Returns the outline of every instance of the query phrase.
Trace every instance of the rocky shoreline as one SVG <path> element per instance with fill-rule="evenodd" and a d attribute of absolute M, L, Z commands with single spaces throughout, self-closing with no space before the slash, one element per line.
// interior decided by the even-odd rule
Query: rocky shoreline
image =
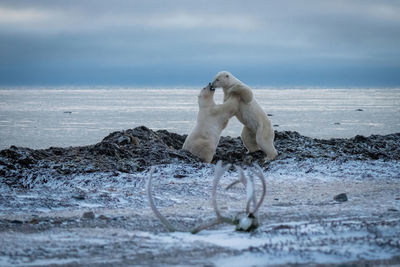
<path fill-rule="evenodd" d="M 74 174 L 85 174 L 97 172 L 113 172 L 132 173 L 144 170 L 151 165 L 182 163 L 191 164 L 202 164 L 198 158 L 181 149 L 186 136 L 168 132 L 164 130 L 154 131 L 144 126 L 122 131 L 117 131 L 110 134 L 97 144 L 78 147 L 69 147 L 65 148 L 53 147 L 46 149 L 33 149 L 13 146 L 0 151 L 0 175 L 8 185 L 18 185 L 18 181 L 29 176 L 51 176 L 56 177 Z M 276 132 L 275 145 L 279 154 L 275 164 L 284 159 L 293 159 L 299 161 L 315 158 L 330 160 L 374 160 L 378 159 L 387 160 L 400 160 L 400 133 L 386 135 L 358 136 L 348 139 L 334 139 L 326 140 L 309 138 L 291 130 L 290 131 Z M 255 162 L 264 167 L 271 162 L 264 162 L 264 154 L 260 151 L 248 154 L 239 137 L 234 138 L 227 136 L 221 138 L 213 162 L 220 161 L 241 165 L 250 165 Z"/>

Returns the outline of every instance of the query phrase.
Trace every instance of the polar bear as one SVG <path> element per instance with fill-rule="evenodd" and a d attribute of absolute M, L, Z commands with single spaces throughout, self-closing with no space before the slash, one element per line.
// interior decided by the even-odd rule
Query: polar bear
<path fill-rule="evenodd" d="M 248 149 L 248 152 L 253 152 L 260 149 L 267 155 L 266 160 L 274 160 L 278 154 L 274 146 L 274 131 L 270 121 L 266 114 L 254 98 L 252 97 L 251 101 L 247 102 L 243 101 L 239 101 L 239 105 L 238 112 L 235 114 L 238 119 L 244 126 L 241 134 L 241 138 L 245 147 Z M 224 101 L 229 101 L 231 97 L 244 92 L 245 95 L 249 95 L 250 88 L 230 73 L 226 71 L 220 71 L 215 77 L 212 83 L 212 87 L 219 88 L 217 87 L 222 87 L 224 94 Z M 250 100 L 245 98 L 241 98 L 245 100 Z"/>
<path fill-rule="evenodd" d="M 206 87 L 202 89 L 198 97 L 199 112 L 198 113 L 196 125 L 187 137 L 183 145 L 182 149 L 187 150 L 194 155 L 198 156 L 202 160 L 209 163 L 211 162 L 215 153 L 220 137 L 222 130 L 227 126 L 229 119 L 237 113 L 240 99 L 239 97 L 233 97 L 222 104 L 217 105 L 214 100 L 215 87 L 214 89 L 210 82 Z"/>

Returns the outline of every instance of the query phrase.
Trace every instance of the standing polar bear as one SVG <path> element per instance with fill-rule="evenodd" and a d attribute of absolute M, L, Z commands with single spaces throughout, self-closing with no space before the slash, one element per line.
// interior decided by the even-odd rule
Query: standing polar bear
<path fill-rule="evenodd" d="M 274 146 L 274 132 L 271 123 L 266 114 L 254 98 L 251 97 L 250 101 L 239 101 L 238 109 L 235 115 L 244 126 L 241 134 L 241 138 L 245 147 L 248 149 L 248 152 L 253 152 L 261 149 L 267 156 L 267 160 L 274 160 L 278 154 Z M 221 71 L 216 76 L 212 84 L 214 88 L 222 87 L 224 94 L 224 101 L 231 101 L 232 97 L 237 99 L 236 95 L 245 92 L 248 96 L 251 89 L 227 71 Z"/>
<path fill-rule="evenodd" d="M 229 119 L 237 113 L 239 105 L 240 97 L 234 97 L 226 101 L 222 104 L 217 105 L 214 101 L 214 95 L 215 89 L 209 83 L 206 87 L 202 89 L 198 97 L 199 112 L 198 113 L 196 125 L 186 139 L 183 145 L 182 149 L 187 150 L 192 154 L 197 156 L 205 162 L 211 162 L 215 153 L 220 137 L 222 130 L 227 126 Z"/>

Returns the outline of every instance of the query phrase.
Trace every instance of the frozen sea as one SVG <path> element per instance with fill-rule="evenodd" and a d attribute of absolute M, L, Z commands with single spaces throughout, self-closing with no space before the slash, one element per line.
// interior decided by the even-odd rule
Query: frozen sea
<path fill-rule="evenodd" d="M 154 130 L 163 129 L 182 134 L 189 133 L 195 122 L 198 109 L 197 96 L 200 88 L 139 88 L 97 87 L 93 88 L 85 87 L 22 87 L 17 88 L 0 88 L 0 149 L 7 148 L 11 145 L 39 148 L 54 146 L 64 147 L 95 144 L 111 132 L 144 125 Z M 335 137 L 352 137 L 356 135 L 386 134 L 400 132 L 400 88 L 359 89 L 305 89 L 282 89 L 261 88 L 253 89 L 256 99 L 269 116 L 276 130 L 293 130 L 307 136 L 325 139 Z M 240 136 L 242 126 L 234 117 L 221 135 Z M 222 90 L 218 89 L 215 96 L 216 103 L 222 103 Z"/>

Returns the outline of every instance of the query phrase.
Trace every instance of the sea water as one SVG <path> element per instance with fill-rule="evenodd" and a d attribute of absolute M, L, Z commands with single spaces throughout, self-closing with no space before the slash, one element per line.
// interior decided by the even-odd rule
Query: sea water
<path fill-rule="evenodd" d="M 100 141 L 111 132 L 132 128 L 143 125 L 155 130 L 163 129 L 181 134 L 188 134 L 195 124 L 198 110 L 197 99 L 200 88 L 156 88 L 112 88 L 64 87 L 39 88 L 35 87 L 0 88 L 0 150 L 12 145 L 39 148 L 89 145 Z M 400 132 L 400 88 L 360 89 L 305 89 L 272 89 L 260 88 L 252 90 L 258 102 L 268 115 L 275 129 L 279 131 L 288 130 L 297 131 L 306 136 L 321 138 L 348 138 L 356 135 L 387 134 Z M 242 125 L 233 117 L 225 131 L 221 135 L 240 136 Z M 222 102 L 222 90 L 217 89 L 214 100 L 218 103 Z"/>

